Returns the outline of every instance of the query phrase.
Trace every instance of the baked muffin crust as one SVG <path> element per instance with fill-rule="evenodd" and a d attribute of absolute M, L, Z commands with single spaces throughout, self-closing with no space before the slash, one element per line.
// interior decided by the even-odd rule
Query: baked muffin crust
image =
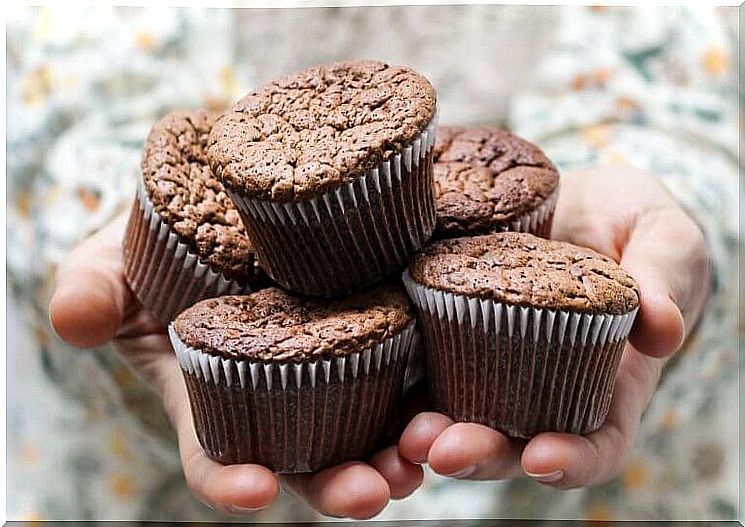
<path fill-rule="evenodd" d="M 423 131 L 435 114 L 436 92 L 426 78 L 409 68 L 389 65 L 380 61 L 358 60 L 314 66 L 268 83 L 246 96 L 216 122 L 209 140 L 208 155 L 214 171 L 225 185 L 246 197 L 281 202 L 305 200 L 341 186 L 400 151 Z"/>
<path fill-rule="evenodd" d="M 156 211 L 171 227 L 197 254 L 200 260 L 231 278 L 245 281 L 251 279 L 257 272 L 255 255 L 238 213 L 222 185 L 214 176 L 207 161 L 206 148 L 210 131 L 218 114 L 203 110 L 172 112 L 157 122 L 151 130 L 145 142 L 142 171 L 145 190 Z"/>
<path fill-rule="evenodd" d="M 492 127 L 467 128 L 443 126 L 438 128 L 434 154 L 435 191 L 437 204 L 437 224 L 435 236 L 440 238 L 489 233 L 540 206 L 558 187 L 559 177 L 557 169 L 538 147 L 501 129 Z"/>
<path fill-rule="evenodd" d="M 512 305 L 592 313 L 623 314 L 630 312 L 639 305 L 639 289 L 634 279 L 610 258 L 589 249 L 563 242 L 547 240 L 525 233 L 504 232 L 478 236 L 441 240 L 423 249 L 413 260 L 409 269 L 411 278 L 419 284 L 439 290 L 482 299 L 489 299 Z"/>
<path fill-rule="evenodd" d="M 401 288 L 391 285 L 385 285 L 378 288 L 337 300 L 313 299 L 292 294 L 278 288 L 267 288 L 246 296 L 227 296 L 205 300 L 196 304 L 179 315 L 174 322 L 174 329 L 181 340 L 187 345 L 207 353 L 229 358 L 282 363 L 342 357 L 374 346 L 403 331 L 414 318 L 409 298 Z"/>

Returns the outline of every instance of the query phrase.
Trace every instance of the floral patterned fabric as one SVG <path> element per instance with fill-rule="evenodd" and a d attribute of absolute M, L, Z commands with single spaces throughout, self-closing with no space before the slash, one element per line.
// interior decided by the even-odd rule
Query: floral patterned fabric
<path fill-rule="evenodd" d="M 704 230 L 714 263 L 714 290 L 700 327 L 669 367 L 643 421 L 633 452 L 620 477 L 607 485 L 570 492 L 554 491 L 527 480 L 504 482 L 459 482 L 428 473 L 424 487 L 409 499 L 389 505 L 380 518 L 505 517 L 619 519 L 735 519 L 737 510 L 738 409 L 737 376 L 742 367 L 737 349 L 738 153 L 738 107 L 736 78 L 737 14 L 735 9 L 472 6 L 293 10 L 194 10 L 122 8 L 26 8 L 10 12 L 7 29 L 8 325 L 8 516 L 12 519 L 92 519 L 213 520 L 219 517 L 191 497 L 184 484 L 172 431 L 153 395 L 108 348 L 84 352 L 66 347 L 51 331 L 46 310 L 56 268 L 74 244 L 129 206 L 137 176 L 143 138 L 156 118 L 174 107 L 224 107 L 266 77 L 311 63 L 353 56 L 382 57 L 423 70 L 439 88 L 441 121 L 456 124 L 501 123 L 542 146 L 562 171 L 598 163 L 643 167 L 657 173 Z M 256 520 L 311 520 L 319 517 L 296 499 L 285 495 Z"/>

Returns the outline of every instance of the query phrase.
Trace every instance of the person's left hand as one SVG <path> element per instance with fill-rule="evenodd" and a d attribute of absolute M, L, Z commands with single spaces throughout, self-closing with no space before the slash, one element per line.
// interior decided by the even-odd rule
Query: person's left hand
<path fill-rule="evenodd" d="M 562 433 L 541 433 L 529 441 L 511 439 L 488 427 L 473 423 L 456 423 L 447 416 L 433 412 L 420 413 L 409 423 L 399 442 L 399 453 L 413 463 L 427 463 L 436 473 L 456 478 L 485 480 L 514 478 L 524 474 L 542 483 L 564 489 L 603 483 L 615 477 L 633 443 L 641 417 L 658 382 L 663 364 L 681 345 L 687 332 L 694 326 L 705 304 L 710 284 L 708 257 L 702 233 L 652 174 L 628 169 L 596 168 L 563 175 L 552 237 L 588 247 L 614 258 L 637 280 L 641 293 L 640 309 L 619 367 L 609 414 L 601 429 L 584 436 Z"/>

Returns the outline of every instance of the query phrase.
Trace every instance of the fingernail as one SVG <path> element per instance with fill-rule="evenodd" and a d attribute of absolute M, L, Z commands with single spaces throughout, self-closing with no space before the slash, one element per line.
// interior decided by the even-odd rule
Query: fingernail
<path fill-rule="evenodd" d="M 475 472 L 477 467 L 476 465 L 471 465 L 461 470 L 448 474 L 443 474 L 448 477 L 459 479 L 465 478 L 469 476 Z"/>
<path fill-rule="evenodd" d="M 543 474 L 535 474 L 527 472 L 526 471 L 526 475 L 535 480 L 544 483 L 554 483 L 560 481 L 564 476 L 564 470 L 557 470 L 555 471 Z"/>
<path fill-rule="evenodd" d="M 254 508 L 237 506 L 235 505 L 227 505 L 226 508 L 229 513 L 236 514 L 249 514 L 257 512 L 262 510 L 266 508 L 266 506 Z"/>

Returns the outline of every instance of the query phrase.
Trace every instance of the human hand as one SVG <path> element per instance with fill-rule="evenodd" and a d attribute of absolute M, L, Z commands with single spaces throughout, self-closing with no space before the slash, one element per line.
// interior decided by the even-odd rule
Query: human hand
<path fill-rule="evenodd" d="M 123 273 L 122 240 L 127 218 L 123 216 L 86 240 L 72 252 L 58 274 L 56 288 L 49 306 L 51 323 L 59 336 L 72 345 L 83 348 L 101 345 L 111 341 L 139 375 L 151 384 L 160 396 L 177 434 L 182 465 L 187 484 L 202 502 L 223 513 L 244 514 L 265 508 L 278 496 L 281 483 L 324 515 L 362 519 L 372 517 L 381 511 L 391 499 L 400 499 L 412 493 L 422 482 L 423 474 L 420 467 L 401 458 L 395 446 L 386 448 L 374 456 L 369 463 L 350 462 L 315 473 L 280 477 L 265 467 L 254 464 L 224 466 L 209 459 L 197 440 L 187 393 L 180 369 L 164 327 L 157 323 L 139 304 L 125 281 Z"/>
<path fill-rule="evenodd" d="M 703 235 L 697 226 L 683 211 L 654 176 L 643 171 L 615 168 L 594 168 L 562 175 L 561 191 L 553 226 L 553 238 L 588 247 L 611 257 L 637 280 L 641 293 L 641 307 L 620 364 L 609 413 L 603 427 L 587 436 L 559 433 L 542 433 L 528 441 L 511 439 L 488 427 L 473 423 L 457 423 L 442 414 L 431 412 L 420 413 L 409 423 L 399 442 L 399 451 L 403 458 L 415 463 L 428 463 L 436 473 L 457 478 L 485 480 L 513 478 L 525 474 L 542 483 L 565 489 L 604 483 L 617 475 L 633 443 L 641 417 L 657 385 L 664 362 L 681 346 L 686 334 L 696 323 L 707 299 L 710 281 L 708 256 Z"/>

